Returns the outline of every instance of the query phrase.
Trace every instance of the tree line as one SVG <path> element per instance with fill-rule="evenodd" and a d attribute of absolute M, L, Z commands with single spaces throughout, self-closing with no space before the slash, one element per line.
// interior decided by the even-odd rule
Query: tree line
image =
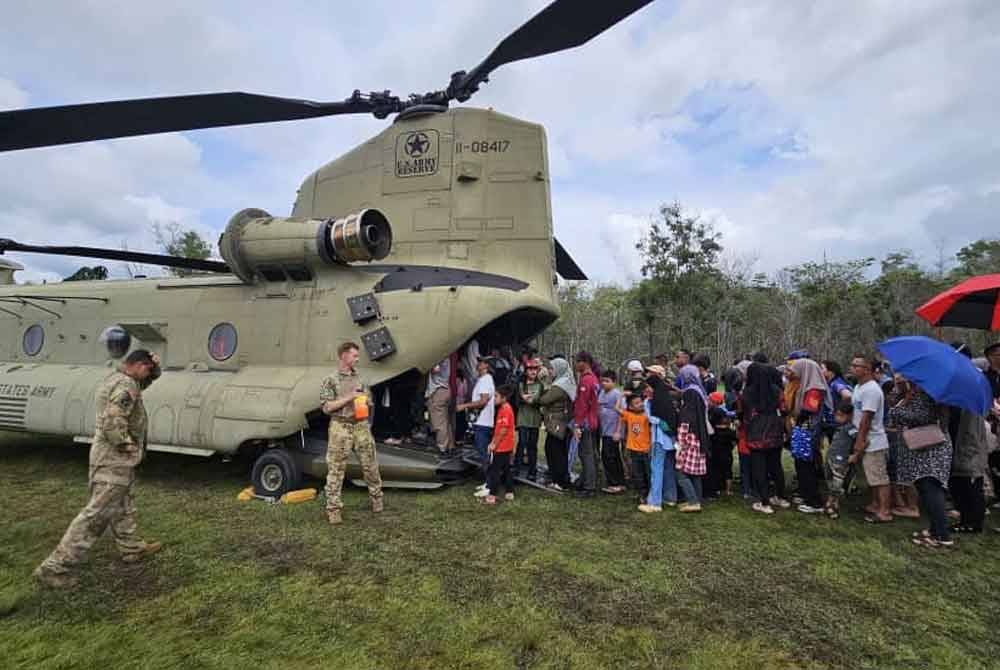
<path fill-rule="evenodd" d="M 857 351 L 871 351 L 877 342 L 896 335 L 921 334 L 966 340 L 978 352 L 990 338 L 989 333 L 956 329 L 933 330 L 913 312 L 925 301 L 970 276 L 1000 272 L 1000 239 L 980 239 L 958 250 L 951 263 L 942 258 L 935 269 L 924 268 L 909 250 L 892 251 L 881 258 L 871 257 L 834 261 L 826 259 L 785 267 L 771 274 L 753 272 L 753 260 L 726 255 L 722 237 L 710 223 L 685 212 L 679 203 L 663 205 L 636 246 L 642 260 L 642 279 L 626 287 L 585 282 L 560 285 L 562 315 L 558 321 L 537 339 L 541 351 L 571 353 L 585 348 L 606 365 L 617 365 L 632 357 L 649 358 L 682 347 L 709 355 L 718 371 L 749 352 L 763 351 L 773 360 L 779 360 L 795 349 L 808 349 L 814 357 L 846 361 Z"/>

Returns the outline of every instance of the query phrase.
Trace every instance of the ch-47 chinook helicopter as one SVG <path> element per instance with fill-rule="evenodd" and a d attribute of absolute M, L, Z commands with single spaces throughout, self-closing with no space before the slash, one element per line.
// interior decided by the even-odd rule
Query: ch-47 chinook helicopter
<path fill-rule="evenodd" d="M 199 272 L 188 277 L 63 283 L 38 286 L 15 285 L 17 264 L 0 258 L 0 429 L 70 437 L 85 443 L 93 432 L 95 390 L 111 364 L 135 347 L 159 353 L 165 374 L 146 392 L 150 449 L 201 455 L 238 454 L 255 458 L 252 480 L 259 494 L 276 495 L 295 486 L 302 474 L 325 477 L 325 422 L 319 407 L 320 380 L 336 365 L 336 347 L 347 339 L 362 343 L 361 374 L 371 383 L 387 389 L 419 376 L 472 339 L 485 343 L 523 343 L 559 317 L 555 273 L 569 279 L 587 278 L 553 236 L 545 132 L 541 126 L 480 108 L 449 109 L 450 101 L 466 102 L 500 65 L 580 46 L 652 0 L 556 0 L 502 41 L 478 67 L 453 74 L 446 89 L 400 99 L 385 91 L 324 103 L 235 92 L 96 103 L 0 112 L 0 152 L 146 134 L 367 112 L 380 119 L 396 115 L 386 130 L 304 178 L 290 217 L 278 217 L 254 208 L 233 215 L 219 241 L 222 262 L 96 248 L 35 246 L 0 238 L 0 251 L 31 252 L 138 262 Z M 379 445 L 378 459 L 387 486 L 429 487 L 461 477 L 469 464 L 411 448 Z"/>

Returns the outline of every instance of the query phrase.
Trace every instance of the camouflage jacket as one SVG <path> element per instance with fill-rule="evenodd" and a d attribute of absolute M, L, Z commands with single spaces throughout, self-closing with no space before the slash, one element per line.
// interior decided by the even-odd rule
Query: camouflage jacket
<path fill-rule="evenodd" d="M 96 420 L 95 433 L 90 452 L 90 480 L 126 485 L 133 480 L 135 467 L 143 460 L 146 451 L 147 415 L 142 399 L 142 390 L 148 387 L 159 374 L 159 368 L 154 368 L 153 375 L 141 384 L 122 372 L 117 371 L 109 375 L 98 388 L 96 396 Z"/>
<path fill-rule="evenodd" d="M 363 382 L 357 372 L 344 373 L 338 370 L 324 378 L 321 386 L 320 401 L 321 405 L 326 402 L 333 401 L 348 395 L 356 388 L 361 392 L 369 395 L 368 401 L 370 406 L 372 400 L 367 385 Z M 354 408 L 353 403 L 348 403 L 338 411 L 330 413 L 331 417 L 354 420 Z"/>

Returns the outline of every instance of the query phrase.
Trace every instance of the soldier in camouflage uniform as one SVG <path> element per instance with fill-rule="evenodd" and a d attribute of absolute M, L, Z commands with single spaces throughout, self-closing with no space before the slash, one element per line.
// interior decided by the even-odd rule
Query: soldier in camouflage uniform
<path fill-rule="evenodd" d="M 359 346 L 352 342 L 344 342 L 338 349 L 339 362 L 338 370 L 323 380 L 320 397 L 322 410 L 330 416 L 328 436 L 326 499 L 326 509 L 329 522 L 334 525 L 342 523 L 342 506 L 341 493 L 348 458 L 352 449 L 357 452 L 368 489 L 372 511 L 379 514 L 383 508 L 383 497 L 381 480 L 376 457 L 374 440 L 367 419 L 355 419 L 355 399 L 361 395 L 368 395 L 368 402 L 371 403 L 367 387 L 361 380 L 355 368 L 359 355 Z"/>
<path fill-rule="evenodd" d="M 158 357 L 145 350 L 137 350 L 130 353 L 118 371 L 111 373 L 98 388 L 96 402 L 97 416 L 94 436 L 90 452 L 89 486 L 90 498 L 86 506 L 70 524 L 58 546 L 32 574 L 45 585 L 59 588 L 75 586 L 74 568 L 85 560 L 92 546 L 109 527 L 124 562 L 136 562 L 160 550 L 160 543 L 147 543 L 138 538 L 133 491 L 136 466 L 144 459 L 146 443 L 147 414 L 142 401 L 142 393 L 160 374 Z"/>

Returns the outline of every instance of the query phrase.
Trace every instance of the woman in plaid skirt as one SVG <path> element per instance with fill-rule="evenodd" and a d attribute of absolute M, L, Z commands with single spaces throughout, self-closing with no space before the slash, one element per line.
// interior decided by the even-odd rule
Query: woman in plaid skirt
<path fill-rule="evenodd" d="M 682 391 L 678 416 L 676 464 L 678 484 L 684 493 L 686 502 L 678 508 L 682 512 L 697 512 L 701 510 L 702 488 L 702 478 L 707 472 L 707 453 L 710 443 L 707 409 L 707 397 L 697 366 L 687 365 L 680 369 L 677 378 L 677 385 Z"/>

